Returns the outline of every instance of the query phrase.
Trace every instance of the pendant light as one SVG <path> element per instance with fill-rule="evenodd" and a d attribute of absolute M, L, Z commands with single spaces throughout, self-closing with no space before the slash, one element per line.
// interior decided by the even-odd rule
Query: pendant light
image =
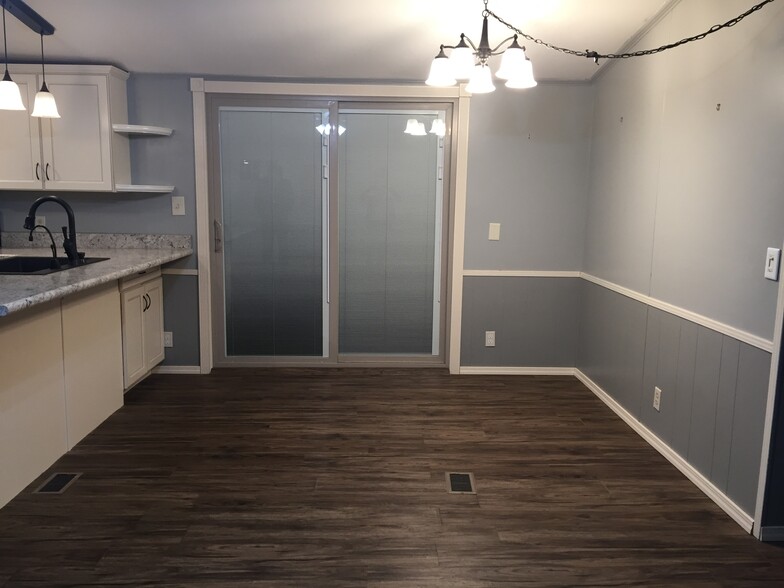
<path fill-rule="evenodd" d="M 34 108 L 30 116 L 45 118 L 60 118 L 54 97 L 49 91 L 45 79 L 45 67 L 43 43 L 43 32 L 41 36 L 42 70 L 42 84 L 41 88 L 35 97 Z"/>
<path fill-rule="evenodd" d="M 18 85 L 12 81 L 8 69 L 7 42 L 5 11 L 5 5 L 2 3 L 3 26 L 4 48 L 5 70 L 4 76 L 0 84 L 0 110 L 25 110 L 20 91 Z"/>

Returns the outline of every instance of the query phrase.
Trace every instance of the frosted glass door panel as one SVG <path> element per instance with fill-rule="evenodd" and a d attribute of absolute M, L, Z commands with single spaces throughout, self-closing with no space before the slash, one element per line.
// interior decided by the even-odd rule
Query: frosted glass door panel
<path fill-rule="evenodd" d="M 320 112 L 254 109 L 220 108 L 220 137 L 225 305 L 226 356 L 322 356 L 324 350 L 325 314 L 323 307 L 323 209 L 325 182 L 322 165 L 322 138 L 315 129 L 326 116 Z"/>
<path fill-rule="evenodd" d="M 441 218 L 438 191 L 439 138 L 434 135 L 416 136 L 404 134 L 408 118 L 415 117 L 429 129 L 436 115 L 373 111 L 340 113 L 340 124 L 347 129 L 339 140 L 340 298 L 339 353 L 411 355 L 438 355 L 438 350 L 434 338 L 434 320 L 437 316 L 434 296 L 439 277 L 440 259 L 436 259 L 436 227 Z"/>

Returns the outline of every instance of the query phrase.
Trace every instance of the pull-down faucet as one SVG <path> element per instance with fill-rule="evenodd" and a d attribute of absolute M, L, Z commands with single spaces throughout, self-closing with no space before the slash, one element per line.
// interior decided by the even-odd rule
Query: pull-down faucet
<path fill-rule="evenodd" d="M 55 195 L 41 196 L 31 205 L 24 223 L 24 228 L 31 231 L 36 227 L 35 214 L 39 206 L 44 203 L 50 201 L 55 202 L 64 208 L 68 219 L 68 227 L 63 226 L 62 230 L 64 238 L 63 247 L 71 265 L 80 265 L 84 262 L 77 249 L 76 238 L 75 219 L 73 211 L 71 207 L 66 201 Z"/>

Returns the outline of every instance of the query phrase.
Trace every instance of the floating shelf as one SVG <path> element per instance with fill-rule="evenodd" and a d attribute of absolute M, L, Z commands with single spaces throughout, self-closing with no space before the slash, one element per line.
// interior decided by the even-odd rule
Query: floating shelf
<path fill-rule="evenodd" d="M 120 124 L 113 124 L 112 127 L 113 131 L 118 133 L 132 135 L 170 136 L 173 132 L 173 129 L 165 127 L 142 125 Z"/>
<path fill-rule="evenodd" d="M 175 186 L 171 185 L 145 185 L 123 184 L 118 184 L 114 187 L 116 192 L 143 193 L 169 193 L 174 190 Z"/>

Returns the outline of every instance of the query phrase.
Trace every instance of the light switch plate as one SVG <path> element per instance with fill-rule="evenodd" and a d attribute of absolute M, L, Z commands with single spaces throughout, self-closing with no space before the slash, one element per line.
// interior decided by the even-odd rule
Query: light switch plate
<path fill-rule="evenodd" d="M 495 241 L 500 240 L 500 223 L 489 223 L 489 227 L 488 240 Z"/>
<path fill-rule="evenodd" d="M 172 215 L 177 216 L 181 216 L 185 215 L 185 205 L 184 196 L 172 196 L 171 200 L 172 204 Z"/>
<path fill-rule="evenodd" d="M 779 276 L 780 256 L 782 250 L 775 248 L 768 248 L 766 257 L 764 278 L 771 280 L 777 281 Z"/>

